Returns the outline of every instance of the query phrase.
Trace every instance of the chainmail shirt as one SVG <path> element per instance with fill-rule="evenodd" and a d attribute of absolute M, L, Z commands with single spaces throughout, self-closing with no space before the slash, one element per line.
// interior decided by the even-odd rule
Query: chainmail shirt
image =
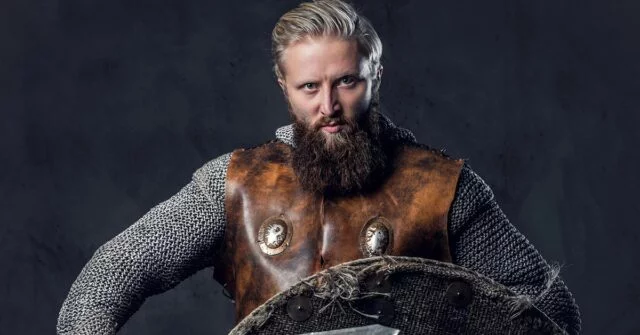
<path fill-rule="evenodd" d="M 226 223 L 224 206 L 226 170 L 232 153 L 227 153 L 206 163 L 193 174 L 193 179 L 176 194 L 153 208 L 127 229 L 100 247 L 79 274 L 60 310 L 57 327 L 57 334 L 114 334 L 144 302 L 147 297 L 167 291 L 200 270 L 212 266 L 215 251 L 222 243 Z M 578 334 L 581 326 L 580 314 L 574 299 L 565 284 L 559 277 L 549 280 L 552 269 L 530 242 L 511 224 L 498 205 L 489 186 L 465 163 L 462 169 L 453 203 L 449 213 L 449 234 L 454 263 L 486 275 L 527 298 L 570 334 Z M 292 125 L 277 128 L 276 138 L 293 146 Z M 384 118 L 395 130 L 395 136 L 415 142 L 413 134 L 408 130 L 394 126 L 388 119 Z"/>

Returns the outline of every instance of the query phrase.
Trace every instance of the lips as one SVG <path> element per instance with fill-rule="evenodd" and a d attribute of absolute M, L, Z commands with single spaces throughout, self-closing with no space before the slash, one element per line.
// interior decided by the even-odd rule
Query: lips
<path fill-rule="evenodd" d="M 329 133 L 335 133 L 341 130 L 342 125 L 337 123 L 331 123 L 321 127 L 322 130 Z"/>

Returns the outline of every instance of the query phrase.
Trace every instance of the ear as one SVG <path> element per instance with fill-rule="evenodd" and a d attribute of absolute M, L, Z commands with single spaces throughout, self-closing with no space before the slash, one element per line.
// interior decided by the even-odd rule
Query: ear
<path fill-rule="evenodd" d="M 380 65 L 376 73 L 375 78 L 375 84 L 374 91 L 378 91 L 380 87 L 382 75 L 383 73 L 383 67 L 384 66 Z"/>
<path fill-rule="evenodd" d="M 288 98 L 287 90 L 286 86 L 286 82 L 283 79 L 279 78 L 277 80 L 278 84 L 280 87 L 286 101 Z"/>

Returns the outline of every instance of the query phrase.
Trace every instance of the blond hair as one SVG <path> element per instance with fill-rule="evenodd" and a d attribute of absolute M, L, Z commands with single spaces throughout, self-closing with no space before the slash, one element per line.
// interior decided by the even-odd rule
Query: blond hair
<path fill-rule="evenodd" d="M 273 69 L 277 79 L 284 79 L 284 74 L 282 63 L 282 55 L 285 49 L 290 45 L 307 37 L 328 36 L 333 36 L 345 39 L 356 39 L 359 52 L 370 61 L 372 74 L 376 73 L 380 66 L 380 60 L 382 53 L 382 44 L 376 32 L 370 22 L 362 16 L 349 4 L 340 0 L 315 0 L 311 2 L 306 2 L 284 14 L 277 22 L 272 32 L 272 56 L 274 64 Z"/>

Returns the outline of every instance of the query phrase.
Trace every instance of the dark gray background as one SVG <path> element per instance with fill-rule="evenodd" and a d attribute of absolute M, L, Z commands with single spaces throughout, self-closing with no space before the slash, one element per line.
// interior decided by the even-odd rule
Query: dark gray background
<path fill-rule="evenodd" d="M 171 196 L 189 181 L 192 172 L 207 161 L 234 148 L 258 144 L 272 138 L 275 128 L 288 122 L 286 108 L 270 69 L 270 31 L 280 15 L 297 1 L 214 1 L 210 0 L 68 1 L 2 0 L 0 10 L 0 257 L 2 269 L 0 327 L 2 333 L 45 334 L 54 331 L 58 310 L 73 280 L 97 247 L 134 222 L 152 206 Z M 635 256 L 639 242 L 637 188 L 640 67 L 640 9 L 637 1 L 492 1 L 362 1 L 355 2 L 376 26 L 384 44 L 382 106 L 397 124 L 413 129 L 419 140 L 465 159 L 490 184 L 508 217 L 537 247 L 547 259 L 565 264 L 562 274 L 581 307 L 586 334 L 640 334 L 640 272 Z M 231 307 L 206 269 L 165 294 L 150 298 L 124 328 L 122 334 L 222 334 L 231 327 Z"/>

